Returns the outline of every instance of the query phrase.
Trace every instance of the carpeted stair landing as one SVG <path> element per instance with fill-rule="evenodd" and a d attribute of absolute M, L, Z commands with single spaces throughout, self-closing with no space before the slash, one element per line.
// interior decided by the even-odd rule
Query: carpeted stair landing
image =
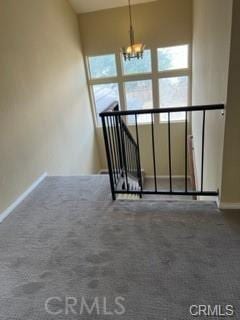
<path fill-rule="evenodd" d="M 239 214 L 220 212 L 214 203 L 157 201 L 122 201 L 112 202 L 109 192 L 107 176 L 92 176 L 91 177 L 47 178 L 0 226 L 0 320 L 43 320 L 82 319 L 166 320 L 179 320 L 196 319 L 189 314 L 189 307 L 193 304 L 223 305 L 233 304 L 235 308 L 235 319 L 239 319 L 240 277 L 240 223 Z M 100 314 L 67 314 L 63 312 L 65 296 L 78 298 L 78 302 L 84 297 L 90 304 L 97 296 L 101 305 Z M 114 300 L 117 296 L 124 298 L 125 315 L 104 315 L 102 301 L 106 297 L 107 311 L 112 312 L 116 306 Z M 57 315 L 50 314 L 45 311 L 44 304 L 49 297 L 59 297 L 59 300 L 52 300 L 49 307 L 52 312 L 61 312 Z"/>

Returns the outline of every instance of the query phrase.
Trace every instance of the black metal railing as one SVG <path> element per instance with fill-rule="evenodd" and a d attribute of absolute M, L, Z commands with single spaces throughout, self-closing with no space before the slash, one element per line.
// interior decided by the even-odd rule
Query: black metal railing
<path fill-rule="evenodd" d="M 115 112 L 119 112 L 119 107 L 116 102 L 105 111 L 111 113 L 107 116 L 104 116 L 104 113 L 100 114 L 102 121 L 105 144 L 109 173 L 112 196 L 115 201 L 117 192 L 123 191 L 123 193 L 137 193 L 142 190 L 142 181 L 140 159 L 139 144 L 134 139 L 123 119 L 120 115 L 115 115 Z"/>
<path fill-rule="evenodd" d="M 126 111 L 120 111 L 118 103 L 114 102 L 113 104 L 100 114 L 102 121 L 103 130 L 109 174 L 112 197 L 114 201 L 117 194 L 136 194 L 140 197 L 145 194 L 173 195 L 200 196 L 218 196 L 218 190 L 213 191 L 204 190 L 204 160 L 206 133 L 206 112 L 216 110 L 224 110 L 224 104 L 201 106 L 178 107 L 151 109 L 146 109 Z M 202 146 L 201 157 L 201 173 L 200 190 L 194 190 L 189 185 L 188 141 L 189 133 L 189 115 L 194 112 L 202 112 L 203 116 L 202 125 L 202 133 L 201 142 Z M 171 115 L 180 112 L 185 112 L 184 155 L 185 155 L 184 176 L 184 186 L 183 190 L 176 190 L 173 186 L 173 167 Z M 167 114 L 167 134 L 169 178 L 169 189 L 165 190 L 159 190 L 157 180 L 156 140 L 154 115 Z M 141 114 L 150 116 L 151 136 L 151 145 L 152 153 L 148 156 L 152 158 L 154 187 L 150 190 L 145 190 L 143 185 L 141 160 L 140 155 L 139 130 L 139 122 L 138 118 Z M 131 130 L 134 130 L 134 136 L 126 124 L 126 118 L 131 115 Z"/>

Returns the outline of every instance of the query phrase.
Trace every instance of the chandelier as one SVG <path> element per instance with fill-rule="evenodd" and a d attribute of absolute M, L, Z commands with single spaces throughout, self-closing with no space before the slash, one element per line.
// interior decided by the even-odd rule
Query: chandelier
<path fill-rule="evenodd" d="M 145 45 L 141 43 L 135 43 L 134 31 L 133 27 L 132 18 L 132 12 L 130 0 L 128 0 L 129 11 L 130 27 L 130 32 L 129 30 L 130 36 L 130 46 L 126 47 L 123 47 L 121 50 L 124 57 L 124 60 L 130 60 L 134 58 L 141 59 L 139 58 L 143 58 L 144 48 L 145 50 Z"/>

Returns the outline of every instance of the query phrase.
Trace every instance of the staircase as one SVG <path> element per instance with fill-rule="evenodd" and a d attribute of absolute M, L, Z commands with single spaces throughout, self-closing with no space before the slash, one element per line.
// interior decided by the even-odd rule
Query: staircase
<path fill-rule="evenodd" d="M 141 190 L 138 179 L 137 179 L 133 176 L 130 174 L 128 174 L 128 187 L 126 184 L 126 179 L 124 175 L 122 176 L 124 177 L 120 178 L 117 188 L 118 189 L 124 191 L 129 190 L 133 192 L 135 191 L 140 192 Z M 141 195 L 139 194 L 134 194 L 124 193 L 122 194 L 118 194 L 117 196 L 117 200 L 139 200 L 141 199 Z"/>
<path fill-rule="evenodd" d="M 204 164 L 205 142 L 207 138 L 205 130 L 206 116 L 207 112 L 225 109 L 223 104 L 215 105 L 183 107 L 177 107 L 153 109 L 146 109 L 126 111 L 120 111 L 118 103 L 114 102 L 110 107 L 100 114 L 102 121 L 103 132 L 108 166 L 111 191 L 113 200 L 119 199 L 124 200 L 138 200 L 145 196 L 153 195 L 156 196 L 175 196 L 186 197 L 190 199 L 196 199 L 200 196 L 218 196 L 218 190 L 204 190 Z M 185 166 L 183 184 L 180 190 L 174 187 L 174 177 L 172 173 L 173 170 L 172 165 L 173 161 L 171 125 L 171 115 L 178 112 L 185 112 L 185 137 L 184 142 Z M 167 128 L 168 162 L 169 171 L 168 184 L 166 188 L 159 187 L 157 172 L 158 172 L 156 154 L 155 150 L 157 137 L 154 129 L 155 121 L 155 115 L 166 114 L 168 120 L 166 124 Z M 141 166 L 139 136 L 138 130 L 139 126 L 138 120 L 141 115 L 146 115 L 151 121 L 151 138 L 149 143 L 152 147 L 152 154 L 149 154 L 149 158 L 152 159 L 153 169 L 154 174 L 152 187 L 147 190 L 143 184 L 142 167 Z M 190 148 L 189 137 L 191 135 L 190 120 L 193 112 L 202 112 L 203 116 L 202 129 L 202 143 L 201 166 L 201 180 L 197 189 L 195 185 L 194 179 L 189 180 L 189 171 L 191 175 L 193 166 L 192 159 L 189 155 Z M 132 134 L 126 123 L 127 115 L 136 120 L 131 125 L 135 130 L 135 135 Z"/>

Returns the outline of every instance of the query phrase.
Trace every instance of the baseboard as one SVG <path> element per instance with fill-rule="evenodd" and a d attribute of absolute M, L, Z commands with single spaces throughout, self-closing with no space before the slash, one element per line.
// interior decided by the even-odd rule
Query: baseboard
<path fill-rule="evenodd" d="M 97 175 L 108 174 L 108 169 L 102 169 L 98 171 Z"/>
<path fill-rule="evenodd" d="M 172 175 L 172 179 L 185 179 L 185 176 L 183 175 Z M 158 179 L 169 179 L 169 175 L 159 175 L 155 177 L 157 178 Z M 153 179 L 154 177 L 153 175 L 146 175 L 145 178 L 149 178 Z M 186 178 L 190 179 L 191 177 L 189 176 Z"/>
<path fill-rule="evenodd" d="M 106 174 L 108 175 L 109 174 L 109 170 L 107 169 L 102 169 L 98 171 L 97 175 Z M 145 175 L 145 173 L 144 169 L 141 169 L 142 174 Z"/>
<path fill-rule="evenodd" d="M 219 209 L 224 210 L 240 210 L 240 203 L 235 203 L 221 202 L 217 201 L 217 202 Z"/>
<path fill-rule="evenodd" d="M 154 177 L 154 175 L 145 175 L 145 173 L 143 169 L 141 170 L 142 172 L 142 174 L 146 180 L 146 178 L 153 179 Z M 172 178 L 175 179 L 185 179 L 185 175 L 172 175 Z M 156 178 L 159 179 L 169 179 L 169 175 L 157 175 Z M 102 174 L 108 174 L 108 169 L 102 169 L 97 173 L 101 175 Z M 189 176 L 186 178 L 191 179 L 191 176 Z"/>
<path fill-rule="evenodd" d="M 20 204 L 35 188 L 46 178 L 48 174 L 46 173 L 45 173 L 39 177 L 29 188 L 14 201 L 8 208 L 1 213 L 0 214 L 0 224 L 9 216 L 16 207 L 20 205 Z"/>

